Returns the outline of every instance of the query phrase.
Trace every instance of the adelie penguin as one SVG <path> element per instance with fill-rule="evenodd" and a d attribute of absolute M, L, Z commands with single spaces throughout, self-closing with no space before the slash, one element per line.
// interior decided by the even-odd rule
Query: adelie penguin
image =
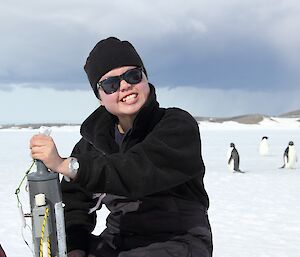
<path fill-rule="evenodd" d="M 261 156 L 265 156 L 269 154 L 269 147 L 268 138 L 267 136 L 263 136 L 259 145 L 259 153 Z"/>
<path fill-rule="evenodd" d="M 239 167 L 240 161 L 239 153 L 238 152 L 236 148 L 234 143 L 230 143 L 230 146 L 227 153 L 227 162 L 229 171 L 233 172 L 237 172 L 244 173 L 244 171 L 241 171 Z"/>
<path fill-rule="evenodd" d="M 281 168 L 292 169 L 294 168 L 296 161 L 297 163 L 297 158 L 296 149 L 294 144 L 293 141 L 290 141 L 287 147 L 284 152 L 283 157 L 284 164 L 283 165 Z"/>

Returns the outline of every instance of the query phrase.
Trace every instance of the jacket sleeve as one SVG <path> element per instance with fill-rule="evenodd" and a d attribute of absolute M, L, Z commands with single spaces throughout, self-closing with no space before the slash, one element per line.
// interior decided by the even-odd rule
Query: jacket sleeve
<path fill-rule="evenodd" d="M 85 154 L 76 156 L 79 160 L 80 166 L 77 178 L 79 184 L 89 190 L 136 198 L 142 197 L 147 195 L 166 190 L 186 182 L 196 177 L 203 176 L 205 168 L 201 156 L 201 144 L 198 124 L 190 114 L 180 109 L 173 108 L 167 110 L 164 116 L 149 134 L 145 138 L 142 142 L 136 144 L 124 153 L 116 153 L 104 156 L 92 156 Z"/>
<path fill-rule="evenodd" d="M 89 210 L 93 204 L 92 193 L 88 191 L 77 183 L 67 182 L 63 179 L 61 183 L 62 193 L 62 199 L 65 206 L 64 208 L 65 212 L 65 219 L 66 237 L 68 252 L 75 249 L 80 249 L 85 251 L 87 249 L 90 235 L 94 228 L 96 223 L 96 216 L 95 212 L 89 214 Z M 77 153 L 79 153 L 79 143 L 73 148 L 72 156 Z"/>

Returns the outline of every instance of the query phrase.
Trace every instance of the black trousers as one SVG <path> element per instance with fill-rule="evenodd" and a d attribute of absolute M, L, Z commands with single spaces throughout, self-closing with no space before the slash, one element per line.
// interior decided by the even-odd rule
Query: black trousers
<path fill-rule="evenodd" d="M 174 237 L 167 241 L 163 242 L 159 242 L 153 243 L 143 247 L 140 247 L 125 251 L 115 249 L 108 244 L 103 238 L 99 237 L 95 237 L 91 243 L 90 250 L 88 257 L 212 257 L 212 237 L 211 232 L 209 229 L 201 227 L 197 227 L 192 229 L 186 234 Z"/>

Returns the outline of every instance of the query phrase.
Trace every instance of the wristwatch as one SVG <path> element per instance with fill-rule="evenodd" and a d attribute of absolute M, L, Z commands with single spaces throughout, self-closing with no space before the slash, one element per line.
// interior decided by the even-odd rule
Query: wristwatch
<path fill-rule="evenodd" d="M 65 176 L 65 180 L 69 182 L 71 180 L 69 179 L 74 179 L 76 177 L 79 167 L 79 163 L 77 159 L 73 157 L 70 157 L 69 160 L 69 176 Z"/>

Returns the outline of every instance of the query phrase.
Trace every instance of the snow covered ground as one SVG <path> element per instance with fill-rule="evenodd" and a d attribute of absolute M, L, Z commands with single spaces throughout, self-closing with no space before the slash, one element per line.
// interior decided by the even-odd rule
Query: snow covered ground
<path fill-rule="evenodd" d="M 205 185 L 211 201 L 209 215 L 213 233 L 214 245 L 214 257 L 285 257 L 300 256 L 300 161 L 296 164 L 296 168 L 291 170 L 279 169 L 283 162 L 282 155 L 290 140 L 294 141 L 296 148 L 300 148 L 300 124 L 294 119 L 278 119 L 274 121 L 266 120 L 259 125 L 245 125 L 232 122 L 218 123 L 201 122 L 200 126 L 203 156 L 206 166 Z M 0 172 L 1 176 L 0 185 L 0 202 L 1 206 L 0 219 L 0 242 L 9 257 L 23 257 L 32 256 L 31 252 L 22 239 L 21 222 L 17 206 L 17 201 L 14 192 L 31 163 L 28 147 L 28 139 L 38 131 L 29 129 L 0 129 Z M 79 139 L 79 127 L 52 128 L 52 134 L 62 155 L 68 156 L 75 142 Z M 246 174 L 228 172 L 226 164 L 226 154 L 230 142 L 234 142 L 240 154 L 242 170 L 246 171 Z M 264 157 L 258 155 L 258 146 L 262 136 L 269 136 L 270 154 Z M 29 211 L 28 195 L 23 185 L 21 189 L 20 198 L 23 204 L 24 213 Z M 107 210 L 103 209 L 98 214 L 99 225 L 94 233 L 99 233 L 104 226 Z M 24 233 L 25 239 L 30 242 L 31 238 L 30 230 L 26 229 Z"/>

